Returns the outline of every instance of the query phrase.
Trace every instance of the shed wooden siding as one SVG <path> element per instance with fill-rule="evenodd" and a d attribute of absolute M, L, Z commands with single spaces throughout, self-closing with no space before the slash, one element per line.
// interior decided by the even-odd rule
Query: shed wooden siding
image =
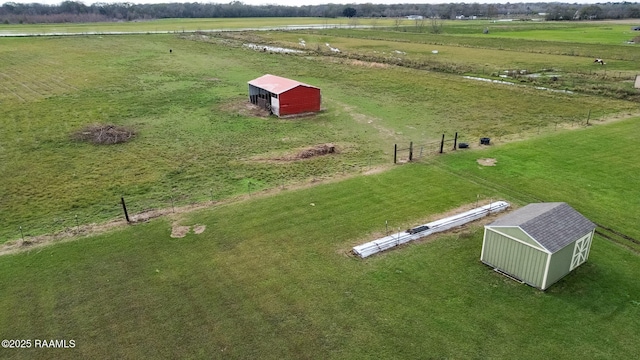
<path fill-rule="evenodd" d="M 509 237 L 519 240 L 528 244 L 534 247 L 544 251 L 545 249 L 536 242 L 528 235 L 524 231 L 518 227 L 491 227 L 491 230 Z"/>
<path fill-rule="evenodd" d="M 569 244 L 562 249 L 552 255 L 551 265 L 549 269 L 547 284 L 552 284 L 556 282 L 571 272 L 571 264 L 577 242 L 588 237 L 593 237 L 593 231 L 586 234 L 580 238 L 573 242 Z"/>
<path fill-rule="evenodd" d="M 544 280 L 544 272 L 549 254 L 523 243 L 515 241 L 495 232 L 490 229 L 486 229 L 481 261 L 486 264 L 505 272 L 535 287 L 542 288 Z"/>
<path fill-rule="evenodd" d="M 547 287 L 556 282 L 566 275 L 570 272 L 570 267 L 573 254 L 575 246 L 575 242 L 570 244 L 569 244 L 562 249 L 555 253 L 551 257 L 551 263 L 548 272 L 546 284 L 548 284 Z"/>

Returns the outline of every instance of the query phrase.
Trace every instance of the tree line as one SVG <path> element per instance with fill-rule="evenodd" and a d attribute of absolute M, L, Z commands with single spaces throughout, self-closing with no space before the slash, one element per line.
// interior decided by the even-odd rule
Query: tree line
<path fill-rule="evenodd" d="M 640 18 L 640 4 L 625 2 L 591 5 L 572 3 L 517 3 L 495 4 L 461 3 L 426 4 L 352 4 L 348 5 L 336 4 L 292 6 L 268 5 L 247 5 L 239 1 L 235 1 L 223 4 L 209 3 L 175 3 L 153 4 L 113 3 L 96 3 L 89 5 L 74 1 L 65 1 L 57 5 L 49 5 L 36 3 L 24 4 L 9 2 L 3 4 L 0 8 L 0 22 L 7 24 L 12 23 L 43 23 L 145 20 L 167 18 L 230 18 L 253 17 L 318 17 L 333 18 L 342 16 L 355 17 L 382 17 L 394 18 L 414 15 L 429 18 L 445 19 L 466 18 L 492 18 L 542 16 L 549 20 L 617 19 L 632 18 Z"/>

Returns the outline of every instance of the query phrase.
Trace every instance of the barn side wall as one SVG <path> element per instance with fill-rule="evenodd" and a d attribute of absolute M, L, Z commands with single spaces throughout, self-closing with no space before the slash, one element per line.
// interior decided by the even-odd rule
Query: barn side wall
<path fill-rule="evenodd" d="M 481 261 L 488 265 L 498 269 L 537 288 L 541 288 L 543 284 L 545 268 L 548 254 L 532 247 L 509 238 L 495 232 L 490 229 L 486 228 L 483 246 L 483 251 Z"/>
<path fill-rule="evenodd" d="M 321 100 L 320 89 L 303 86 L 298 86 L 279 95 L 279 99 L 280 107 L 279 112 L 280 116 L 290 115 L 309 112 L 315 112 L 320 111 L 320 106 Z"/>

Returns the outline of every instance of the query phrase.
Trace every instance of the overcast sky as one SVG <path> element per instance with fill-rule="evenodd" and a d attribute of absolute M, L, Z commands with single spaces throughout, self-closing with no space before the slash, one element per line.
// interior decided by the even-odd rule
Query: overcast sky
<path fill-rule="evenodd" d="M 498 0 L 492 1 L 482 0 L 478 1 L 446 0 L 356 0 L 349 1 L 333 0 L 243 0 L 242 3 L 249 5 L 261 5 L 268 4 L 294 6 L 307 5 L 317 5 L 330 3 L 339 4 L 362 4 L 366 3 L 381 4 L 402 4 L 406 3 L 415 4 L 433 4 L 456 3 L 478 3 L 482 4 L 489 3 L 504 3 L 508 2 L 512 3 L 529 2 L 539 2 L 535 0 L 522 1 L 516 0 Z M 180 2 L 219 3 L 229 3 L 233 0 L 210 1 L 188 0 L 134 0 L 130 1 L 118 0 L 88 0 L 84 1 L 78 1 L 88 5 L 96 2 L 109 3 L 119 3 L 128 2 L 136 4 L 143 4 Z M 19 3 L 61 4 L 62 0 L 13 0 L 15 1 L 0 0 L 0 3 L 12 2 Z M 602 2 L 606 2 L 606 0 L 549 0 L 540 2 L 560 2 L 586 4 Z"/>

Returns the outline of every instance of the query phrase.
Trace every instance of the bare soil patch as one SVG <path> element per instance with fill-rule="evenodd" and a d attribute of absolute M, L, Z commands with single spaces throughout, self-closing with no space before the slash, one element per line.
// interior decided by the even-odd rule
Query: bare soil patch
<path fill-rule="evenodd" d="M 126 225 L 126 221 L 122 220 L 114 220 L 109 222 L 101 224 L 87 224 L 74 227 L 70 227 L 54 234 L 48 234 L 36 236 L 30 236 L 24 239 L 20 239 L 8 241 L 0 245 L 0 256 L 3 255 L 38 249 L 51 244 L 69 241 L 88 235 L 93 235 L 103 233 L 110 229 Z"/>
<path fill-rule="evenodd" d="M 267 118 L 271 115 L 270 111 L 266 109 L 253 104 L 247 99 L 237 99 L 237 100 L 229 102 L 220 106 L 219 108 L 214 110 L 218 110 L 230 113 L 238 114 L 244 116 L 249 116 L 263 118 Z"/>
<path fill-rule="evenodd" d="M 276 154 L 269 156 L 264 154 L 259 157 L 255 157 L 251 159 L 252 161 L 265 162 L 299 161 L 316 157 L 321 156 L 339 153 L 338 147 L 336 145 L 329 143 L 324 144 L 320 144 L 296 150 L 294 150 L 287 154 Z"/>
<path fill-rule="evenodd" d="M 135 137 L 136 133 L 134 130 L 127 127 L 110 124 L 91 124 L 79 130 L 72 134 L 72 138 L 77 141 L 87 142 L 98 145 L 109 145 L 127 142 Z"/>
<path fill-rule="evenodd" d="M 170 236 L 173 238 L 182 238 L 186 236 L 192 229 L 192 226 L 187 226 L 179 225 L 175 222 L 172 226 L 172 231 Z M 199 225 L 193 225 L 193 232 L 198 235 L 203 233 L 206 229 L 206 225 L 201 225 L 197 224 Z"/>
<path fill-rule="evenodd" d="M 130 223 L 127 223 L 124 219 L 111 221 L 99 224 L 94 223 L 71 227 L 57 233 L 26 237 L 24 240 L 20 239 L 8 241 L 0 245 L 0 256 L 38 249 L 49 245 L 77 240 L 86 237 L 101 234 L 111 230 L 148 221 L 152 219 L 164 216 L 176 216 L 196 210 L 211 207 L 217 202 L 207 202 L 172 208 L 151 210 L 136 214 L 130 216 Z M 197 229 L 194 226 L 194 232 L 197 234 L 196 230 L 203 232 L 206 227 L 203 225 L 196 225 L 202 228 Z"/>
<path fill-rule="evenodd" d="M 173 226 L 172 227 L 172 231 L 170 236 L 173 238 L 182 238 L 186 236 L 189 232 L 190 230 L 190 226 L 181 226 L 175 225 Z"/>
<path fill-rule="evenodd" d="M 352 65 L 361 66 L 372 68 L 388 68 L 390 65 L 383 63 L 375 62 L 371 62 L 359 60 L 353 60 L 349 63 Z"/>
<path fill-rule="evenodd" d="M 483 166 L 496 166 L 497 160 L 494 158 L 480 158 L 482 159 L 477 159 L 478 164 L 482 165 Z"/>
<path fill-rule="evenodd" d="M 320 144 L 322 145 L 317 145 L 313 147 L 305 149 L 296 154 L 295 159 L 305 159 L 323 155 L 336 153 L 336 149 L 335 145 L 331 144 Z"/>
<path fill-rule="evenodd" d="M 381 165 L 373 167 L 372 167 L 367 170 L 363 172 L 363 175 L 372 175 L 379 174 L 390 169 L 393 166 L 387 165 Z"/>

